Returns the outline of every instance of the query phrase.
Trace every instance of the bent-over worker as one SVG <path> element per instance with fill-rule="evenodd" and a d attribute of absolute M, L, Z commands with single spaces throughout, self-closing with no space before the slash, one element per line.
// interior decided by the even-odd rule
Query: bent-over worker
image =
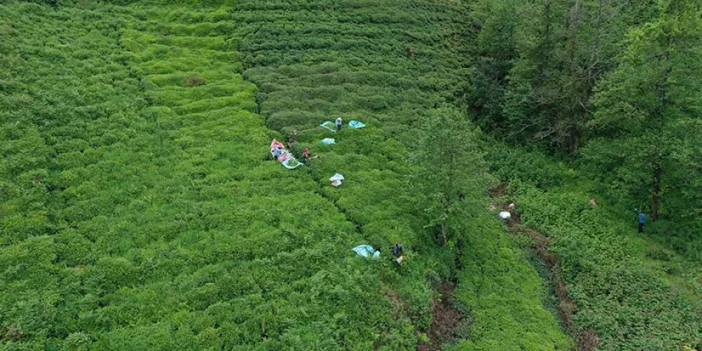
<path fill-rule="evenodd" d="M 311 157 L 311 155 L 308 147 L 305 147 L 303 153 L 302 157 L 303 163 L 308 163 Z"/>
<path fill-rule="evenodd" d="M 340 131 L 342 127 L 343 123 L 343 121 L 342 117 L 338 117 L 336 120 L 335 124 L 336 124 L 337 131 Z"/>
<path fill-rule="evenodd" d="M 392 250 L 392 254 L 396 257 L 395 261 L 398 265 L 402 265 L 401 264 L 404 259 L 404 256 L 402 244 L 396 243 Z"/>

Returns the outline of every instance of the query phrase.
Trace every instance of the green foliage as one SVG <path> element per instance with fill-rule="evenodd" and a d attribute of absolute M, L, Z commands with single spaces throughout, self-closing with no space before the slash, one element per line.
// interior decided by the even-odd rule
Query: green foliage
<path fill-rule="evenodd" d="M 524 2 L 509 0 L 472 1 L 470 17 L 473 24 L 470 34 L 472 67 L 474 73 L 470 75 L 471 86 L 466 95 L 466 102 L 474 118 L 482 127 L 510 141 L 526 144 L 536 143 L 558 153 L 575 153 L 586 141 L 585 124 L 592 115 L 593 108 L 590 100 L 596 83 L 616 66 L 616 56 L 621 49 L 626 29 L 655 17 L 655 0 L 632 2 L 624 0 L 597 1 L 593 0 Z"/>
<path fill-rule="evenodd" d="M 557 163 L 544 154 L 537 151 L 529 151 L 519 148 L 511 148 L 490 139 L 486 142 L 490 144 L 484 153 L 489 165 L 490 172 L 500 179 L 508 179 L 514 182 L 524 181 L 529 182 L 540 188 L 550 188 L 563 185 L 568 181 L 572 179 L 572 172 L 562 163 Z"/>
<path fill-rule="evenodd" d="M 494 218 L 484 213 L 468 222 L 465 233 L 466 247 L 462 258 L 463 268 L 459 276 L 460 285 L 458 298 L 471 308 L 472 326 L 470 339 L 456 343 L 450 350 L 496 350 L 500 349 L 551 350 L 573 350 L 573 342 L 560 329 L 555 314 L 543 308 L 546 287 L 534 267 L 524 264 L 525 259 L 523 250 L 518 247 Z"/>
<path fill-rule="evenodd" d="M 241 67 L 228 45 L 231 27 L 217 24 L 228 17 L 229 9 L 207 10 L 144 7 L 87 9 L 66 7 L 55 10 L 28 4 L 2 4 L 2 61 L 9 65 L 3 72 L 2 119 L 2 194 L 11 200 L 2 203 L 0 299 L 2 341 L 11 349 L 252 349 L 309 349 L 368 349 L 377 343 L 394 350 L 414 348 L 413 326 L 405 316 L 396 316 L 382 286 L 368 279 L 392 268 L 354 258 L 350 248 L 361 242 L 352 225 L 328 200 L 316 193 L 318 186 L 303 172 L 289 172 L 265 157 L 272 135 L 255 112 L 255 88 L 238 74 Z M 415 298 L 416 314 L 426 316 L 430 290 L 413 280 L 405 294 Z M 206 84 L 186 84 L 192 76 L 204 78 Z M 398 233 L 406 232 L 406 224 L 395 221 Z M 364 145 L 369 150 L 382 134 Z"/>
<path fill-rule="evenodd" d="M 478 139 L 476 130 L 471 129 L 471 124 L 456 110 L 446 107 L 431 112 L 424 121 L 421 128 L 423 133 L 417 153 L 416 161 L 421 167 L 415 176 L 415 185 L 424 196 L 422 203 L 426 217 L 425 225 L 443 246 L 460 246 L 460 233 L 465 232 L 465 222 L 479 213 L 484 212 L 485 204 L 485 197 L 481 195 L 488 186 L 489 178 L 477 144 Z"/>
<path fill-rule="evenodd" d="M 562 178 L 560 182 L 555 181 L 544 187 L 541 172 L 512 170 L 512 164 L 504 162 L 498 156 L 493 164 L 497 174 L 503 174 L 514 179 L 510 187 L 523 223 L 549 235 L 552 241 L 551 249 L 560 256 L 560 266 L 569 291 L 577 306 L 574 321 L 579 334 L 592 328 L 601 340 L 599 350 L 678 350 L 684 345 L 695 345 L 700 339 L 702 306 L 699 301 L 699 261 L 689 261 L 695 256 L 682 257 L 665 246 L 670 238 L 659 238 L 664 245 L 657 244 L 635 233 L 635 212 L 628 209 L 621 210 L 607 198 L 597 197 L 597 208 L 591 205 L 592 194 L 585 182 L 554 162 L 549 165 L 545 157 L 535 153 L 519 152 L 520 159 L 526 162 L 545 162 L 553 178 Z M 667 230 L 665 226 L 655 225 L 648 229 L 660 235 Z M 699 238 L 689 238 L 691 247 L 699 247 Z"/>
<path fill-rule="evenodd" d="M 518 199 L 523 206 L 523 213 L 526 223 L 548 232 L 557 239 L 554 249 L 562 257 L 563 271 L 573 296 L 579 308 L 575 321 L 580 328 L 593 328 L 602 340 L 601 350 L 639 350 L 643 349 L 676 350 L 684 343 L 699 340 L 700 325 L 699 314 L 702 310 L 683 297 L 662 279 L 662 272 L 651 272 L 643 268 L 645 264 L 632 242 L 633 229 L 609 218 L 604 209 L 590 209 L 587 205 L 587 198 L 564 194 L 545 194 L 530 190 Z"/>
<path fill-rule="evenodd" d="M 581 334 L 591 327 L 601 337 L 601 350 L 677 350 L 685 346 L 700 344 L 699 236 L 700 228 L 700 152 L 699 124 L 700 106 L 700 9 L 698 1 L 576 1 L 520 2 L 506 1 L 477 1 L 471 6 L 472 80 L 465 102 L 478 124 L 507 140 L 530 144 L 529 151 L 511 148 L 490 139 L 486 158 L 493 174 L 509 181 L 524 222 L 553 237 L 553 246 L 561 258 L 567 284 L 579 308 L 574 321 Z M 566 166 L 532 150 L 535 141 L 557 153 L 573 152 L 583 147 L 575 163 Z M 658 222 L 648 225 L 645 237 L 634 236 L 634 207 L 644 208 Z"/>
<path fill-rule="evenodd" d="M 623 53 L 620 65 L 601 85 L 595 100 L 598 110 L 590 124 L 596 137 L 584 153 L 584 160 L 592 170 L 609 169 L 613 171 L 598 177 L 611 185 L 609 191 L 630 203 L 645 204 L 655 221 L 660 214 L 676 217 L 690 216 L 691 204 L 702 203 L 699 193 L 688 189 L 699 185 L 702 166 L 697 156 L 702 149 L 702 140 L 693 132 L 702 128 L 698 116 L 702 113 L 700 77 L 702 57 L 702 24 L 692 2 L 686 6 L 684 1 L 666 4 L 660 19 L 630 32 L 627 50 Z"/>

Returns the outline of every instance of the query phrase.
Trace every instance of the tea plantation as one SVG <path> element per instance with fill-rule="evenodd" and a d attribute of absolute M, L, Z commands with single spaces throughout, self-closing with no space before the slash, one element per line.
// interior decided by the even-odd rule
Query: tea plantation
<path fill-rule="evenodd" d="M 699 257 L 683 243 L 671 244 L 660 235 L 634 236 L 616 204 L 588 207 L 588 198 L 604 190 L 583 171 L 558 162 L 552 157 L 489 137 L 471 123 L 465 97 L 472 91 L 472 1 L 392 0 L 94 1 L 90 0 L 10 1 L 0 3 L 0 335 L 0 350 L 677 350 L 702 348 L 702 274 Z M 514 200 L 523 226 L 551 238 L 549 250 L 561 260 L 555 268 L 547 266 L 533 250 L 534 243 L 498 220 L 495 210 Z M 453 148 L 470 150 L 471 162 L 441 184 L 428 184 L 420 178 L 433 171 L 426 160 L 462 154 Z M 427 154 L 425 141 L 448 136 L 455 126 L 429 123 L 442 113 L 457 116 L 469 132 L 445 153 Z M 313 156 L 304 166 L 289 171 L 270 156 L 271 139 L 282 140 L 299 159 L 306 148 Z M 444 212 L 437 221 L 450 225 L 456 236 L 442 242 L 427 189 L 433 187 L 458 209 Z M 351 248 L 366 243 L 381 251 L 378 259 L 360 257 Z M 556 287 L 564 286 L 576 307 L 566 316 Z M 340 116 L 346 124 L 337 133 L 319 126 Z M 404 261 L 397 265 L 390 250 L 397 242 L 404 246 Z M 337 172 L 346 177 L 340 188 L 332 187 L 328 179 Z M 365 128 L 348 128 L 349 120 L 363 121 Z M 507 192 L 497 195 L 489 190 L 504 186 Z M 335 138 L 333 146 L 320 143 L 323 138 Z"/>
<path fill-rule="evenodd" d="M 62 11 L 58 13 L 32 5 L 17 5 L 15 14 L 35 11 L 37 17 L 14 25 L 18 34 L 39 23 L 63 37 L 65 47 L 17 63 L 15 77 L 27 77 L 27 83 L 19 80 L 7 104 L 22 108 L 7 109 L 7 125 L 25 123 L 24 132 L 6 136 L 16 147 L 6 151 L 15 162 L 27 163 L 30 153 L 19 146 L 43 139 L 46 161 L 21 174 L 11 165 L 4 167 L 21 187 L 23 181 L 35 184 L 38 199 L 29 198 L 16 189 L 19 215 L 7 224 L 34 228 L 35 215 L 25 220 L 23 206 L 44 212 L 44 233 L 4 234 L 3 267 L 12 267 L 3 273 L 3 326 L 10 347 L 70 348 L 86 345 L 96 349 L 188 349 L 252 347 L 271 349 L 317 344 L 322 349 L 381 329 L 389 338 L 407 328 L 386 313 L 387 305 L 378 288 L 367 287 L 366 268 L 344 254 L 354 242 L 352 227 L 329 202 L 314 193 L 317 184 L 264 159 L 270 135 L 254 112 L 254 86 L 242 80 L 234 53 L 227 51 L 226 38 L 217 34 L 217 21 L 228 17 L 226 13 L 138 10 L 138 19 L 125 9 Z M 59 24 L 68 18 L 84 20 L 73 29 Z M 42 45 L 29 43 L 17 49 L 42 52 Z M 93 44 L 100 58 L 87 61 Z M 369 301 L 363 311 L 354 306 L 356 301 Z M 380 326 L 373 328 L 365 321 L 371 316 Z M 191 77 L 207 83 L 191 87 Z M 27 89 L 33 81 L 41 81 L 36 90 Z M 159 30 L 173 31 L 162 40 Z M 200 32 L 200 40 L 191 40 L 191 33 Z M 20 36 L 37 40 L 42 34 Z M 6 58 L 21 60 L 21 52 Z M 38 116 L 31 110 L 45 108 Z"/>
<path fill-rule="evenodd" d="M 313 146 L 322 136 L 318 130 L 306 131 L 320 122 L 338 116 L 363 120 L 370 124 L 368 130 L 343 130 L 335 135 L 339 145 L 319 149 L 320 160 L 311 167 L 312 176 L 324 184 L 329 175 L 339 171 L 349 178 L 343 189 L 325 192 L 349 218 L 360 226 L 360 234 L 370 242 L 385 248 L 398 240 L 413 249 L 408 270 L 418 270 L 412 281 L 408 281 L 407 273 L 391 286 L 411 305 L 420 330 L 426 329 L 428 309 L 426 296 L 418 295 L 427 273 L 446 276 L 448 268 L 436 267 L 429 257 L 441 257 L 416 221 L 419 213 L 411 207 L 417 196 L 404 180 L 416 166 L 413 156 L 419 120 L 429 115 L 434 107 L 460 93 L 466 63 L 461 61 L 461 39 L 466 26 L 460 20 L 466 7 L 456 4 L 435 4 L 424 2 L 350 2 L 334 5 L 322 2 L 296 5 L 268 2 L 264 5 L 254 1 L 240 3 L 234 13 L 235 22 L 245 24 L 237 29 L 243 39 L 237 45 L 247 69 L 243 73 L 259 86 L 258 102 L 269 126 L 282 132 L 303 134 L 301 139 Z M 460 259 L 467 268 L 459 275 L 457 297 L 472 312 L 471 336 L 458 349 L 568 349 L 570 344 L 551 313 L 543 307 L 545 289 L 537 274 L 487 211 L 487 192 L 472 194 L 475 216 L 465 233 L 468 249 Z M 259 22 L 270 23 L 262 27 Z"/>

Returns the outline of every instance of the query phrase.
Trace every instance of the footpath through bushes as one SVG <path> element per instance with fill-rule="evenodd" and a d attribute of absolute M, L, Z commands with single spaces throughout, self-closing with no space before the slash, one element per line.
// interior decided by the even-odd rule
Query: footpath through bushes
<path fill-rule="evenodd" d="M 582 175 L 562 164 L 551 160 L 539 153 L 504 147 L 495 141 L 489 152 L 493 171 L 502 178 L 510 181 L 508 198 L 518 203 L 518 210 L 524 225 L 534 228 L 549 236 L 552 250 L 561 258 L 562 275 L 578 308 L 574 315 L 574 321 L 579 334 L 589 329 L 594 330 L 600 339 L 599 350 L 679 350 L 683 347 L 698 348 L 702 339 L 702 312 L 699 261 L 692 257 L 683 256 L 651 238 L 648 231 L 658 231 L 655 225 L 642 235 L 636 232 L 636 212 L 631 209 L 620 209 L 605 197 L 595 195 L 595 186 L 581 179 Z"/>

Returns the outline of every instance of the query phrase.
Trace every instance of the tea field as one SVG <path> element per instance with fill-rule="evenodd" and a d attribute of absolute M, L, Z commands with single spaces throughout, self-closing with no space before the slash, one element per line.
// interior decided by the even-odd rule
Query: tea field
<path fill-rule="evenodd" d="M 466 8 L 458 4 L 437 4 L 422 2 L 346 2 L 341 5 L 332 5 L 322 2 L 301 5 L 241 2 L 234 14 L 236 21 L 244 24 L 238 30 L 242 39 L 237 45 L 247 69 L 243 73 L 259 87 L 258 101 L 269 126 L 284 133 L 300 133 L 300 139 L 314 145 L 321 137 L 319 129 L 307 130 L 322 121 L 338 116 L 363 120 L 371 126 L 366 130 L 343 130 L 335 135 L 338 142 L 333 148 L 319 148 L 320 160 L 310 167 L 313 177 L 323 183 L 329 175 L 339 171 L 349 177 L 343 189 L 329 193 L 339 208 L 360 226 L 360 235 L 384 248 L 398 239 L 412 249 L 410 269 L 420 270 L 411 282 L 405 276 L 392 288 L 401 290 L 401 296 L 413 306 L 426 305 L 416 286 L 426 279 L 427 268 L 443 277 L 450 275 L 449 268 L 435 269 L 430 257 L 440 257 L 417 221 L 418 210 L 401 205 L 416 203 L 416 195 L 403 181 L 416 166 L 413 155 L 419 121 L 440 104 L 452 101 L 461 91 L 461 77 L 468 73 L 461 59 L 461 39 L 466 27 L 460 20 Z M 458 260 L 476 270 L 466 269 L 458 278 L 457 298 L 472 311 L 471 339 L 458 347 L 480 349 L 496 347 L 538 349 L 567 349 L 571 343 L 560 329 L 554 315 L 543 306 L 545 289 L 536 272 L 487 211 L 487 192 L 473 194 L 476 219 L 466 233 L 467 253 Z M 420 323 L 425 323 L 426 309 L 415 312 Z M 262 28 L 259 22 L 270 23 Z"/>
<path fill-rule="evenodd" d="M 63 8 L 56 10 L 32 4 L 3 5 L 6 37 L 3 60 L 13 70 L 5 71 L 3 103 L 3 192 L 12 200 L 3 203 L 2 296 L 2 326 L 4 349 L 259 349 L 343 347 L 349 343 L 384 343 L 390 347 L 415 342 L 397 337 L 414 331 L 406 321 L 394 318 L 381 290 L 367 278 L 375 269 L 347 254 L 357 241 L 352 224 L 317 192 L 318 185 L 303 174 L 287 171 L 265 156 L 272 135 L 255 112 L 254 86 L 242 79 L 236 53 L 230 50 L 228 11 L 185 11 L 174 8 Z"/>
<path fill-rule="evenodd" d="M 679 246 L 670 247 L 653 237 L 635 237 L 610 206 L 593 209 L 582 206 L 597 189 L 551 158 L 494 140 L 472 125 L 464 101 L 472 83 L 470 1 L 389 0 L 231 1 L 10 1 L 0 3 L 0 222 L 0 350 L 582 350 L 584 334 L 595 333 L 601 350 L 675 350 L 698 347 L 702 333 L 699 261 Z M 443 246 L 430 222 L 421 175 L 430 172 L 422 142 L 436 133 L 427 121 L 448 111 L 472 130 L 456 148 L 477 148 L 470 169 L 457 171 L 473 185 L 460 191 L 459 238 Z M 498 219 L 494 207 L 515 200 L 524 225 L 553 239 L 550 249 L 562 259 L 558 272 L 576 305 L 572 325 L 562 319 L 563 306 L 553 288 L 558 282 L 533 252 L 531 240 L 511 233 Z M 271 139 L 282 140 L 299 159 L 306 147 L 314 157 L 305 165 L 289 171 L 270 156 Z M 366 128 L 323 129 L 319 124 L 340 118 L 365 122 Z M 380 250 L 380 259 L 364 259 L 350 249 L 366 243 Z M 390 251 L 395 242 L 404 245 L 405 261 L 397 266 Z M 335 189 L 327 178 L 343 173 L 344 184 Z M 493 198 L 489 190 L 508 183 L 506 194 Z M 444 325 L 451 312 L 460 316 L 455 324 Z M 334 138 L 334 145 L 321 144 L 323 138 Z"/>
<path fill-rule="evenodd" d="M 413 72 L 429 73 L 398 48 L 397 62 L 406 61 L 399 73 L 374 76 L 372 69 L 347 71 L 343 60 L 352 59 L 351 50 L 334 61 L 285 76 L 273 62 L 242 72 L 262 86 L 260 92 L 241 75 L 243 67 L 254 66 L 256 39 L 245 34 L 253 20 L 246 15 L 272 16 L 273 10 L 242 7 L 239 13 L 228 7 L 206 8 L 86 5 L 50 7 L 28 3 L 3 4 L 3 60 L 7 68 L 3 77 L 3 194 L 10 200 L 3 203 L 2 331 L 5 348 L 92 349 L 309 349 L 410 349 L 423 342 L 431 321 L 432 288 L 428 278 L 441 279 L 448 269 L 425 248 L 407 179 L 412 167 L 409 151 L 392 134 L 412 133 L 405 125 L 433 98 L 411 83 Z M 295 128 L 314 128 L 327 113 L 362 119 L 370 126 L 360 131 L 342 130 L 333 149 L 312 148 L 320 157 L 307 169 L 288 171 L 266 157 L 269 140 Z M 544 288 L 519 250 L 507 244 L 506 255 L 531 278 L 530 296 L 494 289 L 498 298 L 538 312 L 557 345 L 568 345 L 554 318 L 540 303 Z M 349 249 L 365 241 L 386 248 L 398 240 L 408 248 L 411 265 L 400 275 L 390 263 L 364 262 Z M 349 180 L 342 190 L 330 189 L 323 180 L 331 170 L 344 172 Z M 393 31 L 392 21 L 368 32 L 377 36 Z M 374 84 L 343 87 L 344 79 L 373 80 Z M 302 134 L 300 144 L 312 143 L 322 130 Z M 385 104 L 404 105 L 406 120 L 397 109 L 379 113 Z M 331 81 L 316 92 L 310 82 L 326 76 Z M 305 118 L 293 123 L 281 117 L 300 110 Z M 392 101 L 373 96 L 384 88 L 392 91 Z M 366 59 L 382 59 L 382 52 L 369 51 Z M 333 105 L 329 99 L 346 95 L 350 98 Z M 516 311 L 500 317 L 513 320 L 522 312 Z M 447 83 L 443 81 L 422 83 L 428 87 Z M 476 317 L 474 326 L 490 325 Z M 269 42 L 271 57 L 279 49 Z M 505 235 L 494 225 L 495 236 Z M 390 300 L 396 293 L 403 302 Z"/>

